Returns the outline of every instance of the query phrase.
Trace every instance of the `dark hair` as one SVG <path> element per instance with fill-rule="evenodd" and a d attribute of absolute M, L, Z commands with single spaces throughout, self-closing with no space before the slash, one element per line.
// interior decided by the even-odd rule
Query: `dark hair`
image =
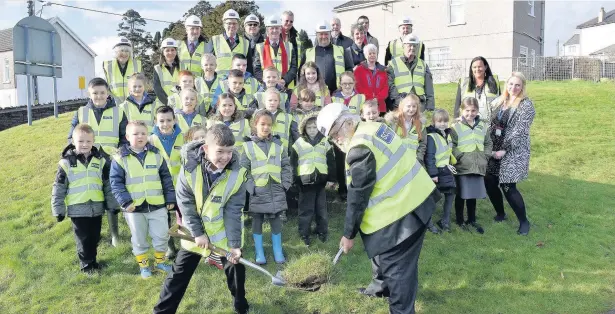
<path fill-rule="evenodd" d="M 231 77 L 240 78 L 244 78 L 244 75 L 242 71 L 237 69 L 231 69 L 228 74 L 228 78 L 233 78 Z"/>
<path fill-rule="evenodd" d="M 226 92 L 224 93 L 223 93 L 218 96 L 218 100 L 216 106 L 216 114 L 215 112 L 214 118 L 215 118 L 221 121 L 224 121 L 222 114 L 220 113 L 220 109 L 222 101 L 222 100 L 231 99 L 235 105 L 235 110 L 231 117 L 231 120 L 234 121 L 236 120 L 239 112 L 237 105 L 236 107 L 235 98 L 230 93 Z"/>
<path fill-rule="evenodd" d="M 357 23 L 358 21 L 359 20 L 364 19 L 369 21 L 369 18 L 367 16 L 363 15 L 359 17 L 358 16 Z"/>
<path fill-rule="evenodd" d="M 105 79 L 98 77 L 91 79 L 88 84 L 88 88 L 96 87 L 97 86 L 105 86 L 108 90 L 109 88 L 109 86 Z"/>
<path fill-rule="evenodd" d="M 164 105 L 156 109 L 156 115 L 161 114 L 171 113 L 172 114 L 174 119 L 175 119 L 174 109 L 173 108 L 169 106 Z"/>
<path fill-rule="evenodd" d="M 476 81 L 473 74 L 472 69 L 472 64 L 476 61 L 482 61 L 485 67 L 485 82 L 487 86 L 492 93 L 497 94 L 497 83 L 494 78 L 490 67 L 486 59 L 482 56 L 478 56 L 473 58 L 470 64 L 468 79 L 469 77 L 468 90 L 473 91 L 476 89 Z"/>
<path fill-rule="evenodd" d="M 162 48 L 159 59 L 159 65 L 164 66 L 166 62 L 166 59 L 163 52 L 165 48 Z M 179 57 L 179 53 L 177 48 L 174 48 L 176 51 L 177 52 L 175 57 L 174 60 L 174 64 L 179 68 L 180 61 Z M 168 48 L 172 48 L 174 47 L 166 47 Z M 162 79 L 161 77 L 160 79 Z"/>
<path fill-rule="evenodd" d="M 259 109 L 254 112 L 254 113 L 251 120 L 252 133 L 256 134 L 256 126 L 261 117 L 265 117 L 265 116 L 270 118 L 273 124 L 274 118 L 274 117 L 272 113 L 265 109 Z"/>
<path fill-rule="evenodd" d="M 232 131 L 229 127 L 224 124 L 215 124 L 207 130 L 205 142 L 206 145 L 210 144 L 227 147 L 232 147 L 235 143 L 235 137 Z"/>
<path fill-rule="evenodd" d="M 237 59 L 243 60 L 247 60 L 247 57 L 243 54 L 234 54 L 232 58 L 232 62 L 236 60 Z"/>

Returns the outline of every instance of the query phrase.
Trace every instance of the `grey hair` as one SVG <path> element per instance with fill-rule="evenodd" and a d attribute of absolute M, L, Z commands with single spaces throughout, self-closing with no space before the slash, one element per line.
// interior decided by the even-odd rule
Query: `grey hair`
<path fill-rule="evenodd" d="M 331 138 L 335 138 L 336 135 L 342 130 L 345 125 L 351 125 L 356 126 L 361 120 L 360 116 L 347 111 L 345 112 L 344 112 L 337 118 L 332 126 L 328 136 Z"/>
<path fill-rule="evenodd" d="M 114 53 L 114 57 L 116 58 L 118 57 L 120 52 L 123 51 L 128 51 L 130 54 L 131 55 L 133 54 L 133 50 L 132 47 L 124 45 L 119 45 L 121 46 L 115 46 L 117 47 L 113 48 Z"/>
<path fill-rule="evenodd" d="M 356 23 L 355 23 L 351 25 L 350 33 L 351 39 L 354 35 L 354 33 L 357 29 L 358 30 L 361 32 L 365 32 L 365 27 L 364 29 L 363 25 Z"/>
<path fill-rule="evenodd" d="M 330 20 L 335 21 L 339 24 L 341 25 L 341 21 L 338 17 L 334 17 Z"/>
<path fill-rule="evenodd" d="M 366 57 L 370 52 L 374 51 L 377 55 L 378 52 L 378 48 L 375 45 L 370 43 L 363 48 L 363 52 Z"/>
<path fill-rule="evenodd" d="M 294 13 L 292 11 L 288 10 L 283 12 L 282 11 L 282 15 L 286 15 L 292 17 L 294 17 Z"/>

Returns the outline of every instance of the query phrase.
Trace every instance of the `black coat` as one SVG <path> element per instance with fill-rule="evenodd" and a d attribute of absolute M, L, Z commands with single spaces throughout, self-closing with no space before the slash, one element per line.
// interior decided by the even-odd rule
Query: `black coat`
<path fill-rule="evenodd" d="M 454 175 L 448 167 L 436 167 L 436 145 L 434 140 L 431 136 L 427 136 L 427 146 L 425 156 L 425 162 L 424 164 L 428 173 L 432 178 L 437 177 L 438 181 L 436 185 L 439 190 L 442 191 L 449 190 L 455 188 L 456 186 Z M 451 130 L 450 128 L 447 128 L 443 134 L 438 128 L 437 130 L 434 126 L 427 127 L 427 134 L 438 134 L 442 136 L 446 139 Z"/>

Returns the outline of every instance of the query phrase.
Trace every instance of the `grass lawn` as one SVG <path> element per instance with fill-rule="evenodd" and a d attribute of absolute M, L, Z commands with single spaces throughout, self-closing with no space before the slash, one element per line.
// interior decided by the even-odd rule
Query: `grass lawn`
<path fill-rule="evenodd" d="M 444 235 L 426 235 L 420 262 L 420 278 L 417 311 L 423 313 L 603 313 L 615 308 L 615 173 L 612 168 L 615 164 L 615 87 L 612 83 L 566 82 L 531 82 L 528 90 L 538 111 L 532 130 L 532 158 L 530 178 L 520 185 L 532 224 L 530 235 L 526 237 L 516 235 L 517 225 L 511 209 L 507 207 L 509 221 L 498 224 L 492 222 L 493 210 L 488 200 L 478 201 L 478 221 L 487 229 L 484 235 L 463 232 L 456 228 Z M 105 218 L 103 226 L 103 239 L 99 248 L 99 259 L 109 265 L 101 274 L 89 277 L 80 273 L 70 221 L 57 223 L 50 210 L 50 193 L 59 155 L 64 145 L 71 114 L 64 114 L 57 120 L 50 118 L 0 132 L 0 174 L 0 210 L 0 313 L 149 313 L 157 300 L 163 276 L 158 275 L 146 281 L 140 279 L 129 241 L 129 230 L 121 218 L 122 245 L 117 248 L 110 247 Z M 366 285 L 371 278 L 370 265 L 359 240 L 350 254 L 343 256 L 330 283 L 317 292 L 309 293 L 271 286 L 269 279 L 254 271 L 248 270 L 247 297 L 255 313 L 389 313 L 386 300 L 366 298 L 356 293 L 356 289 Z M 198 268 L 179 310 L 184 313 L 231 313 L 231 298 L 226 288 L 223 272 L 203 264 Z M 322 251 L 334 255 L 343 229 L 344 208 L 337 203 L 330 207 L 330 239 L 325 245 L 316 240 L 309 250 Z M 296 258 L 307 251 L 298 236 L 296 223 L 292 220 L 284 228 L 284 242 L 287 258 Z M 456 87 L 452 85 L 436 86 L 437 105 L 451 110 Z M 268 232 L 265 240 L 270 270 L 275 271 Z M 254 259 L 251 236 L 245 246 L 244 257 Z M 438 220 L 442 211 L 440 206 L 435 216 Z"/>

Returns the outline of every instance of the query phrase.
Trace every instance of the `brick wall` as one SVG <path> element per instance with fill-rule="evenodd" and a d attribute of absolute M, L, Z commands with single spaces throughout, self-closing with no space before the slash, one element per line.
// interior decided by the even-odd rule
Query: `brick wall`
<path fill-rule="evenodd" d="M 23 106 L 11 108 L 0 109 L 0 131 L 23 124 L 27 124 L 27 107 Z M 43 105 L 32 107 L 32 119 L 33 121 L 53 116 L 54 112 L 54 105 L 52 104 Z M 58 104 L 58 113 L 60 114 L 77 110 L 81 106 L 85 104 L 86 100 L 73 100 Z"/>

